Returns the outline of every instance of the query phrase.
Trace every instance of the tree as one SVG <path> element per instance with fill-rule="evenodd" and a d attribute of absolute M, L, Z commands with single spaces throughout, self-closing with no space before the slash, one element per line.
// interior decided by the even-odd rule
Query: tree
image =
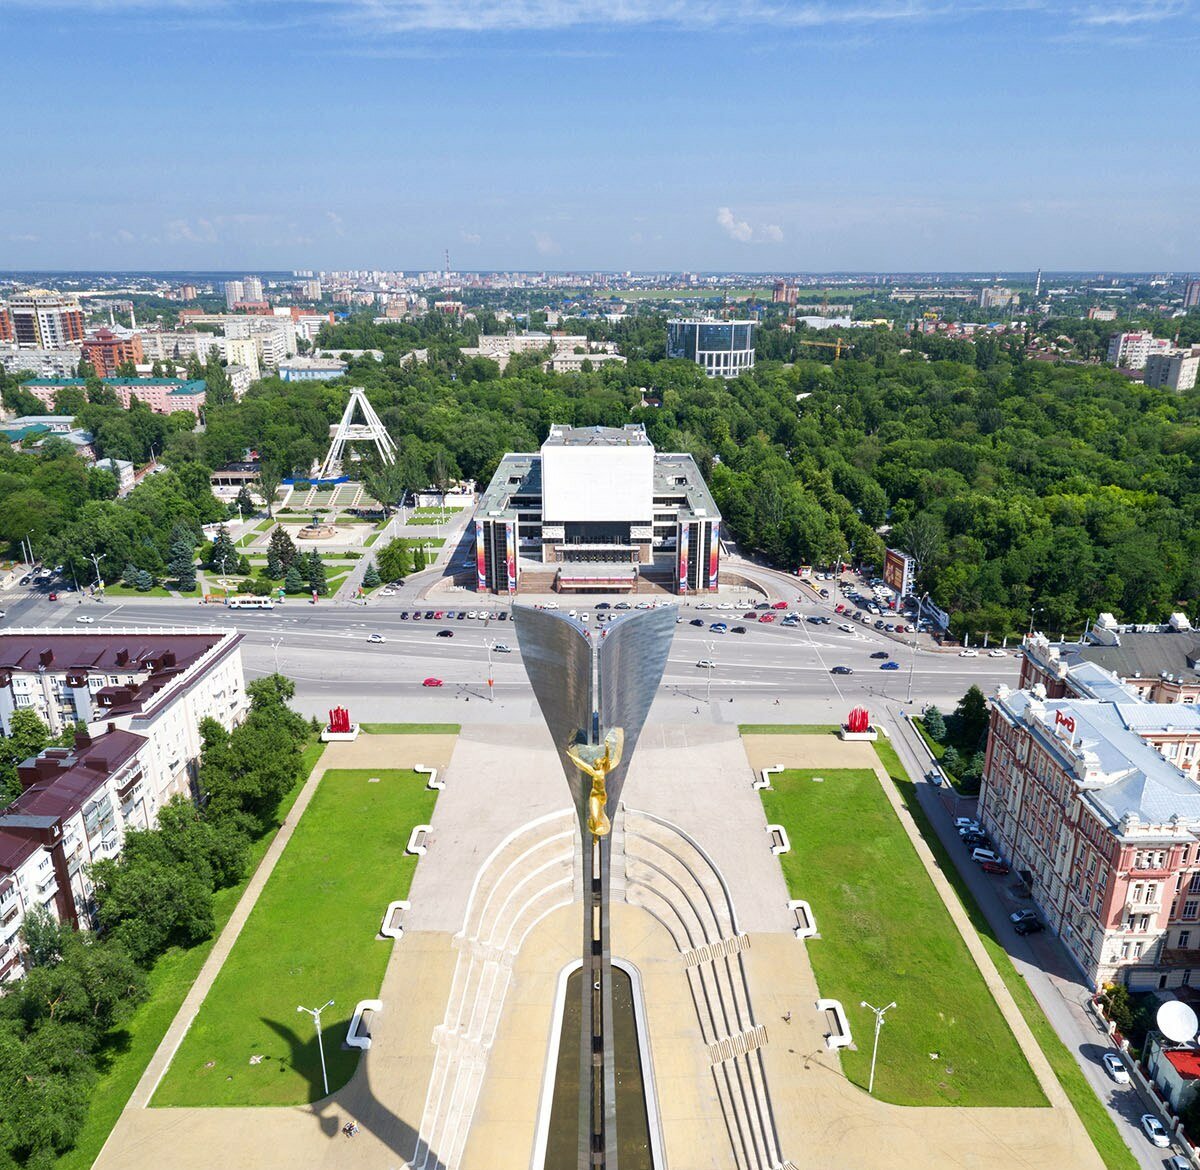
<path fill-rule="evenodd" d="M 360 477 L 366 490 L 381 506 L 386 520 L 392 508 L 397 504 L 406 488 L 404 470 L 397 464 L 386 464 L 377 458 L 361 466 Z"/>
<path fill-rule="evenodd" d="M 306 591 L 306 582 L 300 571 L 298 564 L 294 563 L 287 568 L 284 580 L 284 588 L 287 594 L 296 594 Z"/>
<path fill-rule="evenodd" d="M 972 685 L 960 701 L 953 715 L 954 734 L 957 742 L 973 751 L 985 742 L 990 717 L 985 696 L 978 686 Z"/>
<path fill-rule="evenodd" d="M 264 571 L 264 575 L 271 580 L 279 580 L 284 576 L 285 570 L 281 561 L 274 547 L 269 547 Z"/>
<path fill-rule="evenodd" d="M 282 484 L 282 475 L 277 465 L 270 462 L 262 461 L 259 466 L 258 489 L 264 500 L 268 518 L 273 518 L 273 510 L 276 494 Z"/>
<path fill-rule="evenodd" d="M 281 526 L 277 526 L 272 530 L 268 547 L 268 557 L 274 555 L 283 570 L 292 564 L 298 554 L 297 548 L 285 529 Z"/>
<path fill-rule="evenodd" d="M 380 576 L 373 562 L 368 565 L 363 578 L 363 586 L 368 589 L 372 589 L 380 586 L 381 582 Z"/>
<path fill-rule="evenodd" d="M 953 746 L 947 746 L 940 760 L 941 766 L 948 772 L 958 777 L 961 766 L 961 758 L 957 749 Z"/>
<path fill-rule="evenodd" d="M 310 590 L 322 596 L 328 593 L 328 587 L 325 566 L 319 553 L 314 548 L 307 557 L 307 581 Z"/>
<path fill-rule="evenodd" d="M 235 503 L 240 510 L 243 518 L 248 518 L 253 516 L 256 511 L 256 505 L 247 487 L 243 485 L 236 496 Z"/>
<path fill-rule="evenodd" d="M 136 588 L 140 570 L 137 565 L 131 561 L 126 563 L 125 567 L 122 574 L 122 580 L 123 584 L 131 588 Z"/>
<path fill-rule="evenodd" d="M 191 592 L 196 586 L 195 553 L 193 538 L 184 530 L 177 528 L 173 535 L 169 551 L 169 558 L 167 566 L 168 574 L 175 579 L 177 589 L 182 592 Z"/>
<path fill-rule="evenodd" d="M 0 806 L 5 806 L 20 795 L 22 789 L 17 773 L 17 766 L 25 760 L 37 755 L 49 745 L 51 740 L 49 729 L 33 711 L 28 709 L 17 709 L 11 714 L 9 736 L 0 740 Z"/>
<path fill-rule="evenodd" d="M 927 512 L 921 512 L 910 518 L 900 535 L 901 546 L 913 559 L 918 577 L 925 569 L 932 566 L 943 547 L 945 536 L 942 525 L 934 516 Z"/>
<path fill-rule="evenodd" d="M 934 741 L 938 743 L 944 742 L 946 737 L 946 726 L 940 710 L 934 706 L 927 706 L 923 712 L 922 717 L 925 730 Z"/>
<path fill-rule="evenodd" d="M 412 552 L 413 560 L 413 571 L 416 572 L 422 571 L 426 566 L 426 555 L 423 547 L 419 545 L 414 545 Z"/>
<path fill-rule="evenodd" d="M 407 542 L 402 539 L 396 538 L 377 551 L 374 563 L 382 579 L 390 581 L 401 580 L 412 571 L 412 559 Z"/>
<path fill-rule="evenodd" d="M 64 943 L 64 928 L 45 906 L 33 905 L 26 914 L 20 930 L 21 940 L 25 947 L 24 963 L 27 969 L 56 963 L 61 959 Z"/>
<path fill-rule="evenodd" d="M 234 572 L 237 565 L 238 553 L 225 525 L 221 524 L 218 528 L 217 532 L 205 556 L 205 563 L 207 567 L 219 572 Z"/>
<path fill-rule="evenodd" d="M 150 592 L 154 587 L 154 577 L 147 571 L 143 569 L 139 569 L 136 575 L 134 584 L 138 592 Z"/>

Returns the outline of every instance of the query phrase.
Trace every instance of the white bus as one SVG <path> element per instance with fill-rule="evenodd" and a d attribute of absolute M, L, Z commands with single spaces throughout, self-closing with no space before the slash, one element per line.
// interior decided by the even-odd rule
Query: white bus
<path fill-rule="evenodd" d="M 243 609 L 254 609 L 267 610 L 275 608 L 276 601 L 269 597 L 245 596 L 236 596 L 228 599 L 227 604 L 228 608 Z"/>

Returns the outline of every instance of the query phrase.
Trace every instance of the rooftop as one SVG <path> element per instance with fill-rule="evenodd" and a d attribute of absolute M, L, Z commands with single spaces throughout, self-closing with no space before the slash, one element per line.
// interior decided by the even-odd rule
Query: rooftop
<path fill-rule="evenodd" d="M 205 380 L 185 380 L 167 378 L 111 376 L 101 379 L 103 384 L 114 387 L 140 387 L 163 386 L 171 387 L 169 393 L 189 396 L 204 393 L 207 388 Z M 86 386 L 86 380 L 73 377 L 41 378 L 30 379 L 22 383 L 23 387 L 33 386 L 58 388 L 75 386 L 82 387 Z"/>
<path fill-rule="evenodd" d="M 1200 1052 L 1193 1048 L 1168 1050 L 1162 1054 L 1165 1058 L 1175 1069 L 1183 1080 L 1193 1080 L 1200 1079 Z"/>
<path fill-rule="evenodd" d="M 563 424 L 556 424 L 551 427 L 543 446 L 605 446 L 609 447 L 652 446 L 642 424 L 631 424 L 620 428 L 603 426 L 575 427 Z"/>
<path fill-rule="evenodd" d="M 1061 654 L 1071 668 L 1082 662 L 1093 663 L 1124 678 L 1157 678 L 1164 673 L 1190 683 L 1200 683 L 1200 630 L 1162 631 L 1125 631 L 1117 634 L 1118 642 L 1113 645 L 1100 645 L 1089 643 L 1068 644 L 1061 647 Z"/>

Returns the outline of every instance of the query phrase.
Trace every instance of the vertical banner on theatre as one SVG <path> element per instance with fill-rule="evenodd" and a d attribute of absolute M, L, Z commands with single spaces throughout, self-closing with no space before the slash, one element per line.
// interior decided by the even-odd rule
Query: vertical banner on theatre
<path fill-rule="evenodd" d="M 690 525 L 684 524 L 681 531 L 679 565 L 679 592 L 686 592 L 688 588 L 688 566 Z"/>
<path fill-rule="evenodd" d="M 710 547 L 708 577 L 708 588 L 715 591 L 718 587 L 719 558 L 720 524 L 718 520 L 711 525 Z"/>
<path fill-rule="evenodd" d="M 517 586 L 516 561 L 516 544 L 515 523 L 509 520 L 505 525 L 506 564 L 507 572 L 507 588 L 510 595 L 515 594 Z"/>
<path fill-rule="evenodd" d="M 481 522 L 476 521 L 476 528 L 477 591 L 487 591 L 484 525 Z"/>

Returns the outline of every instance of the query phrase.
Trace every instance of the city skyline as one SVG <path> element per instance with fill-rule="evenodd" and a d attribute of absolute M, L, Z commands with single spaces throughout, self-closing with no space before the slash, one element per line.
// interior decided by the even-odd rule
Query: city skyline
<path fill-rule="evenodd" d="M 1200 211 L 1200 161 L 1153 137 L 1145 112 L 1186 108 L 1188 59 L 1200 28 L 1194 0 L 1136 3 L 1119 8 L 1027 2 L 941 5 L 923 0 L 844 7 L 713 0 L 700 6 L 630 0 L 602 13 L 550 1 L 505 4 L 322 0 L 296 5 L 198 0 L 152 6 L 137 0 L 14 0 L 0 17 L 8 51 L 9 134 L 3 139 L 13 181 L 0 201 L 0 267 L 15 269 L 159 270 L 441 268 L 446 248 L 456 270 L 666 269 L 756 271 L 1192 270 L 1200 265 L 1193 227 Z"/>

